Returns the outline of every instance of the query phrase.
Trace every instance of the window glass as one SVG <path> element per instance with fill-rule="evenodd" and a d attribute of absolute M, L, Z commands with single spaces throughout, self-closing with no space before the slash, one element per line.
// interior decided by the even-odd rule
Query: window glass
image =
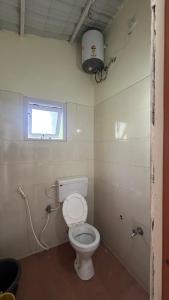
<path fill-rule="evenodd" d="M 46 111 L 34 109 L 32 109 L 32 133 L 35 134 L 56 134 L 58 119 L 58 112 Z"/>
<path fill-rule="evenodd" d="M 58 102 L 51 102 L 43 100 L 38 100 L 30 98 L 26 98 L 25 103 L 24 124 L 25 122 L 25 138 L 29 139 L 52 140 L 66 140 L 66 104 Z"/>

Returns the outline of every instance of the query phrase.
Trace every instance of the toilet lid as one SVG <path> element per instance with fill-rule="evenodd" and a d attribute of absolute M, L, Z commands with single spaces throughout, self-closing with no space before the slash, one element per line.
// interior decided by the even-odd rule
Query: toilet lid
<path fill-rule="evenodd" d="M 75 193 L 68 196 L 63 203 L 63 207 L 62 210 L 65 221 L 69 227 L 79 223 L 83 223 L 86 221 L 88 212 L 87 203 L 84 197 L 81 195 L 77 193 Z"/>

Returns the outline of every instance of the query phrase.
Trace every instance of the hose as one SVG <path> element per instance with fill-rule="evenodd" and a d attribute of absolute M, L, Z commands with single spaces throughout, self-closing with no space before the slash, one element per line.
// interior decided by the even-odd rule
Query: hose
<path fill-rule="evenodd" d="M 49 250 L 49 247 L 46 242 L 43 241 L 42 236 L 47 227 L 48 224 L 50 219 L 50 214 L 51 213 L 47 212 L 47 215 L 45 223 L 40 234 L 40 237 L 38 238 L 36 233 L 34 227 L 32 219 L 30 207 L 28 199 L 21 186 L 19 186 L 17 190 L 18 194 L 24 199 L 26 206 L 29 218 L 31 229 L 34 237 L 38 245 L 44 250 Z M 54 209 L 51 210 L 54 211 L 55 211 L 59 209 L 60 205 L 58 205 L 58 207 Z M 52 187 L 54 187 L 53 185 Z"/>
<path fill-rule="evenodd" d="M 44 245 L 46 249 L 44 250 L 48 250 L 49 248 L 49 247 L 45 241 L 43 239 L 43 234 L 45 230 L 46 229 L 50 219 L 50 213 L 47 213 L 47 216 L 46 221 L 42 230 L 40 234 L 39 241 L 40 241 L 42 245 Z"/>

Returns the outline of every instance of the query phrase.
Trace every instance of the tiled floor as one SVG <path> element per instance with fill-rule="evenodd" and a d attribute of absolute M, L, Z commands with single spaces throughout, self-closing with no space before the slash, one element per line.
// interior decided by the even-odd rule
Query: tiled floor
<path fill-rule="evenodd" d="M 73 266 L 74 258 L 74 252 L 69 244 L 64 244 L 47 252 L 43 252 L 24 259 L 21 261 L 22 265 L 22 272 L 23 272 L 17 296 L 17 300 L 149 300 L 148 296 L 144 291 L 128 273 L 112 255 L 105 248 L 101 246 L 94 255 L 94 259 L 96 275 L 90 281 L 83 281 L 79 279 L 75 273 Z"/>

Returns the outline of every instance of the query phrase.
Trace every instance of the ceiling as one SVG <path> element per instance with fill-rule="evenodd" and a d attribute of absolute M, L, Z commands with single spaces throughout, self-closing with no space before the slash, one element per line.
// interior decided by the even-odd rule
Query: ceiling
<path fill-rule="evenodd" d="M 24 25 L 24 33 L 34 34 L 40 36 L 48 37 L 65 40 L 70 40 L 71 37 L 79 20 L 85 6 L 86 6 L 87 0 L 24 0 L 25 4 Z M 92 6 L 89 13 L 84 22 L 78 34 L 77 38 L 81 37 L 82 33 L 87 29 L 91 27 L 94 27 L 104 31 L 122 4 L 126 0 L 96 0 Z M 11 30 L 16 32 L 20 32 L 20 4 L 23 0 L 0 0 L 0 30 L 4 29 Z"/>

